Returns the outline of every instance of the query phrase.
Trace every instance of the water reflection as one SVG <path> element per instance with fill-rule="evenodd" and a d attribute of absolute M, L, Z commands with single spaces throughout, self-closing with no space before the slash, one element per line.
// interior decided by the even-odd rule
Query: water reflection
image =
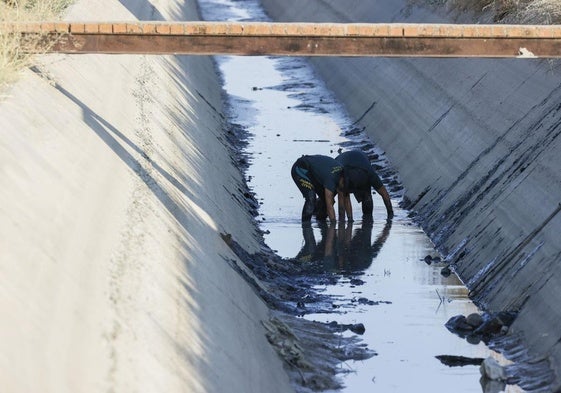
<path fill-rule="evenodd" d="M 363 223 L 361 227 L 356 229 L 354 235 L 352 235 L 353 228 L 352 223 L 348 223 L 345 228 L 340 228 L 338 232 L 339 235 L 337 245 L 339 251 L 338 262 L 339 271 L 345 271 L 351 273 L 367 270 L 382 248 L 389 235 L 392 223 L 389 219 L 372 244 L 372 235 L 373 223 L 369 221 Z"/>
<path fill-rule="evenodd" d="M 366 329 L 358 334 L 378 355 L 366 361 L 347 362 L 341 367 L 349 372 L 344 376 L 345 392 L 358 392 L 372 390 L 394 392 L 417 391 L 446 392 L 452 390 L 471 393 L 507 391 L 518 392 L 515 387 L 503 383 L 497 384 L 481 378 L 478 365 L 474 363 L 451 365 L 438 359 L 445 358 L 482 359 L 495 355 L 501 362 L 505 361 L 489 350 L 482 342 L 473 346 L 460 337 L 446 332 L 442 327 L 451 317 L 461 314 L 468 315 L 478 311 L 467 297 L 467 291 L 455 275 L 445 277 L 439 274 L 444 263 L 433 257 L 431 265 L 426 262 L 426 255 L 435 255 L 435 251 L 423 232 L 405 219 L 403 210 L 397 209 L 397 218 L 392 221 L 341 223 L 317 223 L 292 227 L 300 232 L 300 237 L 292 241 L 302 243 L 296 257 L 310 273 L 328 273 L 330 279 L 325 282 L 325 289 L 337 299 L 334 304 L 338 311 L 337 316 L 326 314 L 307 314 L 303 318 L 327 322 L 335 321 L 344 325 L 362 325 Z M 383 217 L 383 208 L 378 206 L 374 217 Z M 411 377 L 403 380 L 404 373 Z"/>
<path fill-rule="evenodd" d="M 309 267 L 318 272 L 330 272 L 342 274 L 351 274 L 364 272 L 368 269 L 382 248 L 390 233 L 392 223 L 389 219 L 372 243 L 373 222 L 364 221 L 360 227 L 355 226 L 351 223 L 340 223 L 338 227 L 333 223 L 322 222 L 318 225 L 321 238 L 317 243 L 314 230 L 310 223 L 302 223 L 303 246 L 294 259 L 311 266 Z"/>

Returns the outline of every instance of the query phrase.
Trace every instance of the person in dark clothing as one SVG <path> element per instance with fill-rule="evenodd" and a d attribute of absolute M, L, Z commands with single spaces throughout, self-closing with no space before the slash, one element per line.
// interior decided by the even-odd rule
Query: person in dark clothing
<path fill-rule="evenodd" d="M 291 176 L 305 199 L 305 201 L 302 211 L 302 222 L 310 221 L 314 214 L 318 220 L 325 220 L 327 216 L 331 221 L 335 221 L 334 198 L 338 191 L 342 189 L 343 184 L 342 167 L 336 160 L 330 157 L 322 155 L 303 155 L 292 165 Z"/>
<path fill-rule="evenodd" d="M 371 189 L 372 187 L 382 197 L 387 213 L 387 218 L 392 219 L 394 215 L 390 197 L 385 187 L 377 174 L 374 170 L 367 155 L 361 151 L 351 150 L 340 154 L 335 160 L 339 162 L 343 167 L 344 179 L 344 191 L 342 194 L 339 205 L 339 219 L 344 220 L 346 212 L 348 220 L 353 221 L 350 194 L 353 193 L 358 203 L 362 203 L 363 220 L 372 220 L 373 204 Z"/>

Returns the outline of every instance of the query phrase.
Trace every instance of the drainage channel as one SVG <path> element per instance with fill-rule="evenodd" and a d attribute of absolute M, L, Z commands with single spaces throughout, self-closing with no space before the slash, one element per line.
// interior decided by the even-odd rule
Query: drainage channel
<path fill-rule="evenodd" d="M 230 120 L 246 129 L 251 135 L 247 149 L 251 161 L 246 174 L 248 183 L 260 203 L 258 218 L 268 246 L 283 258 L 295 258 L 305 263 L 314 261 L 336 277 L 336 284 L 317 289 L 341 301 L 335 314 L 307 314 L 303 318 L 324 322 L 336 321 L 342 324 L 364 324 L 365 330 L 361 338 L 377 355 L 367 360 L 341 364 L 343 392 L 377 391 L 382 392 L 499 392 L 521 392 L 516 385 L 490 384 L 480 381 L 479 365 L 466 364 L 451 366 L 444 359 L 481 359 L 492 357 L 502 364 L 506 364 L 506 360 L 480 342 L 472 344 L 447 330 L 444 325 L 453 316 L 477 313 L 477 307 L 467 298 L 467 290 L 454 273 L 446 277 L 440 274 L 444 265 L 424 232 L 408 219 L 407 212 L 398 208 L 399 186 L 391 173 L 383 180 L 390 189 L 396 215 L 389 223 L 380 197 L 374 196 L 374 223 L 368 224 L 359 220 L 349 224 L 323 225 L 314 222 L 311 227 L 302 227 L 300 217 L 303 200 L 290 175 L 290 169 L 294 161 L 303 154 L 322 154 L 335 157 L 341 149 L 361 148 L 380 165 L 387 166 L 383 155 L 360 131 L 353 128 L 342 107 L 314 75 L 309 65 L 301 58 L 243 57 L 216 57 L 232 111 Z M 267 21 L 257 1 L 200 0 L 202 16 L 208 20 Z M 360 206 L 354 203 L 354 217 L 362 217 Z"/>

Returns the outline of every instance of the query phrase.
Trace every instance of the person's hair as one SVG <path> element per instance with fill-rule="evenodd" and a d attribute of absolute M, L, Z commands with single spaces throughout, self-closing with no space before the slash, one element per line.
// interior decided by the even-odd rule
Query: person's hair
<path fill-rule="evenodd" d="M 355 167 L 345 167 L 343 171 L 344 185 L 344 192 L 353 192 L 357 190 L 362 189 L 369 186 L 368 177 L 368 173 L 364 169 Z"/>

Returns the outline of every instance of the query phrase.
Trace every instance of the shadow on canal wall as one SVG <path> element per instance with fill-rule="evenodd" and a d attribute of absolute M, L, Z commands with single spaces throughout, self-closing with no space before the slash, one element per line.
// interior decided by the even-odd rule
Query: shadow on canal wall
<path fill-rule="evenodd" d="M 511 334 L 520 335 L 528 347 L 528 357 L 535 361 L 548 361 L 554 371 L 561 370 L 561 335 L 555 323 L 561 319 L 559 301 L 561 279 L 559 235 L 561 231 L 561 157 L 559 153 L 561 146 L 561 73 L 557 61 L 539 60 L 334 58 L 310 58 L 314 67 L 376 144 L 385 151 L 405 187 L 403 205 L 408 208 L 471 292 L 472 299 L 482 308 L 491 312 L 517 311 L 519 315 L 509 330 Z M 340 2 L 334 0 L 282 1 L 263 0 L 263 5 L 272 18 L 279 21 L 342 22 L 451 22 L 449 18 L 412 5 L 405 1 L 386 0 L 374 3 L 364 0 Z M 561 387 L 558 377 L 553 386 Z"/>

